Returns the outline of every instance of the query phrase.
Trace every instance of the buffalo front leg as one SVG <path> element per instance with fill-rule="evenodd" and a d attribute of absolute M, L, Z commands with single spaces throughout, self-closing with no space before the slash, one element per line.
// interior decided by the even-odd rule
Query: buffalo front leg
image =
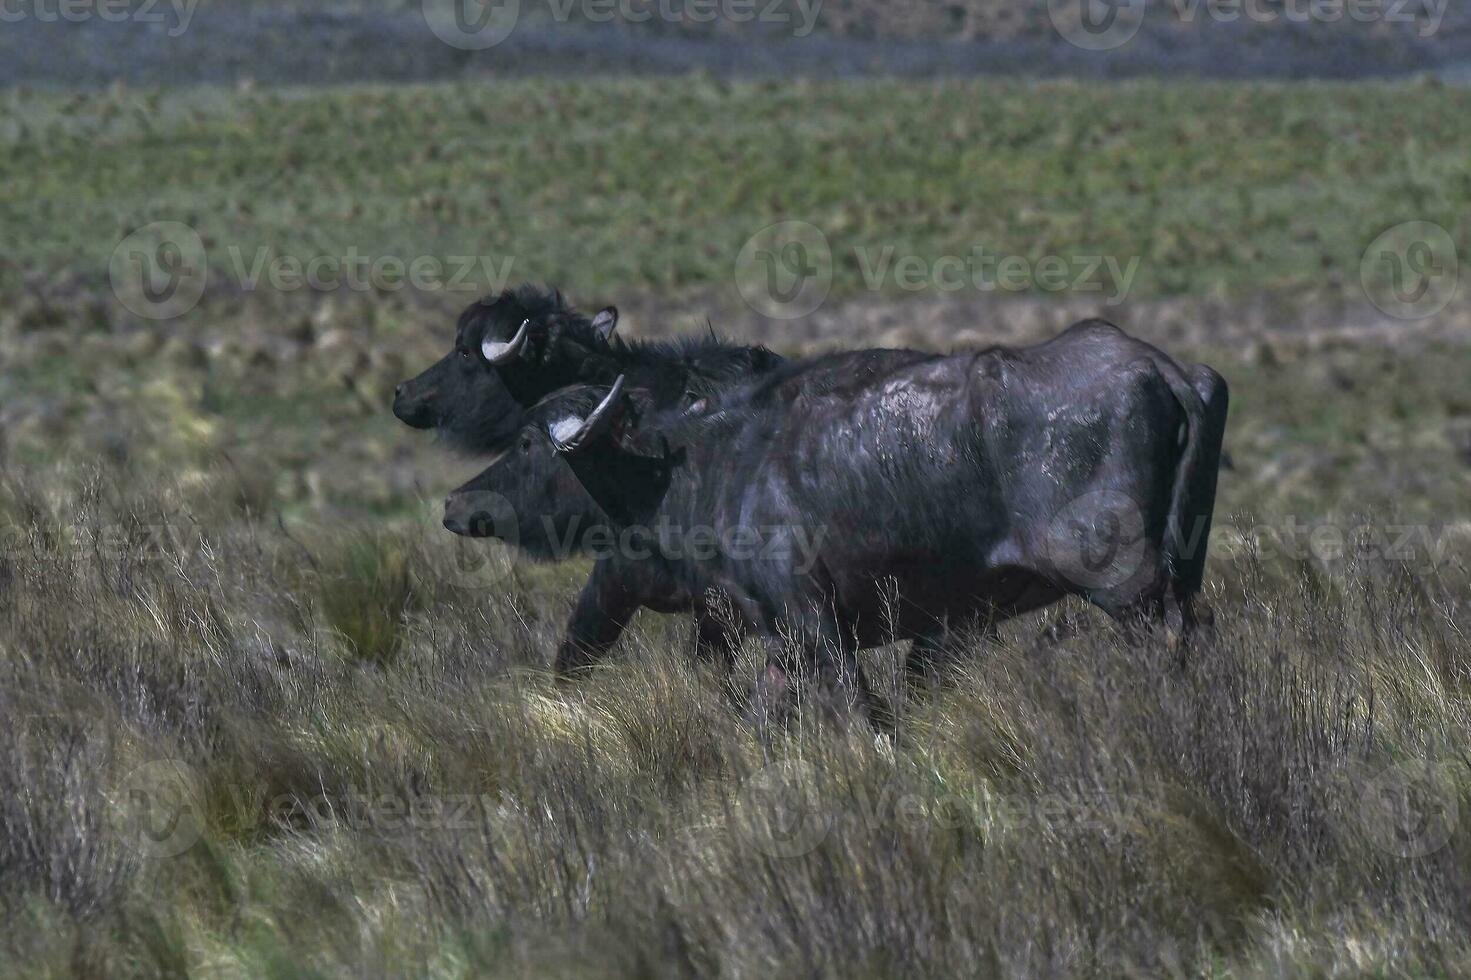
<path fill-rule="evenodd" d="M 617 641 L 640 604 L 623 584 L 614 570 L 604 562 L 599 562 L 594 568 L 576 603 L 556 658 L 555 669 L 559 678 L 566 678 L 596 664 Z"/>
<path fill-rule="evenodd" d="M 699 661 L 709 663 L 728 671 L 734 666 L 735 652 L 739 644 L 739 633 L 732 625 L 708 611 L 696 611 L 694 626 L 694 643 L 696 657 Z"/>

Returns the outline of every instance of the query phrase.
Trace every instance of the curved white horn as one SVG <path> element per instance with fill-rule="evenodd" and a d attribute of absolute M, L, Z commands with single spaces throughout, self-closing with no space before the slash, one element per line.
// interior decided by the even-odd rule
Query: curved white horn
<path fill-rule="evenodd" d="M 510 341 L 505 343 L 488 340 L 482 341 L 482 354 L 491 365 L 498 366 L 509 364 L 517 359 L 527 340 L 530 320 L 524 320 L 517 333 Z"/>
<path fill-rule="evenodd" d="M 591 442 L 615 419 L 621 408 L 620 401 L 625 383 L 625 376 L 619 375 L 605 397 L 586 419 L 579 422 L 575 417 L 565 419 L 549 428 L 549 434 L 557 452 L 563 454 L 576 453 Z M 576 428 L 564 437 L 563 432 L 573 428 L 574 423 Z"/>

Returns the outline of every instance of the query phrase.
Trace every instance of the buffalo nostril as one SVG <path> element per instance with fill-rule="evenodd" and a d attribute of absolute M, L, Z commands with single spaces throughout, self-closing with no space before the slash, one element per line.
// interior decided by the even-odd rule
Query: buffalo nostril
<path fill-rule="evenodd" d="M 403 384 L 398 384 L 394 390 L 394 395 L 396 399 L 401 398 L 403 394 L 404 386 Z"/>

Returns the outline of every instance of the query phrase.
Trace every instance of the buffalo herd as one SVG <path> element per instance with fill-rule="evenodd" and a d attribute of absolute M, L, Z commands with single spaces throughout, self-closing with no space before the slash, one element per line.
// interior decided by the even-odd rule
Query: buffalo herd
<path fill-rule="evenodd" d="M 758 709 L 781 697 L 795 667 L 811 667 L 842 702 L 855 703 L 878 725 L 889 717 L 859 667 L 858 649 L 908 639 L 908 676 L 919 680 L 996 623 L 1073 595 L 1103 610 L 1131 635 L 1157 625 L 1173 642 L 1189 638 L 1195 626 L 1227 412 L 1227 384 L 1210 367 L 1184 364 L 1102 320 L 1081 321 L 1045 343 L 948 354 L 874 348 L 789 361 L 762 347 L 730 345 L 712 337 L 668 342 L 627 342 L 615 335 L 618 313 L 610 306 L 589 319 L 554 291 L 525 286 L 476 302 L 459 317 L 453 350 L 395 393 L 397 418 L 493 461 L 445 501 L 444 526 L 458 535 L 500 538 L 539 560 L 591 557 L 594 562 L 555 659 L 560 677 L 592 665 L 615 643 L 637 608 L 694 613 L 696 653 L 728 666 L 744 636 L 760 637 L 768 654 L 753 694 Z"/>

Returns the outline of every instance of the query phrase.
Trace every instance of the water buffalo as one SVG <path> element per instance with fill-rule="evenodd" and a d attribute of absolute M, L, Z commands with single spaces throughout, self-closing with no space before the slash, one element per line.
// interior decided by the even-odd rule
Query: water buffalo
<path fill-rule="evenodd" d="M 783 359 L 765 348 L 726 344 L 712 337 L 628 343 L 615 336 L 619 313 L 611 305 L 590 318 L 571 307 L 557 290 L 524 285 L 472 303 L 459 316 L 453 349 L 423 373 L 397 386 L 393 408 L 398 419 L 415 428 L 434 430 L 454 446 L 471 453 L 497 452 L 525 423 L 524 409 L 557 390 L 576 384 L 611 384 L 620 374 L 628 377 L 660 407 L 684 408 L 708 398 L 729 384 L 742 382 L 778 367 Z M 597 564 L 575 606 L 559 663 L 583 662 L 615 641 L 638 606 L 623 603 L 607 569 Z M 702 656 L 724 656 L 732 642 L 720 620 L 705 615 L 702 602 L 674 605 L 656 601 L 649 606 L 660 612 L 695 612 L 695 647 Z"/>
<path fill-rule="evenodd" d="M 953 625 L 999 621 L 1077 594 L 1129 627 L 1159 620 L 1188 633 L 1205 559 L 1228 402 L 1226 382 L 1207 366 L 1183 367 L 1161 351 L 1100 320 L 1081 322 L 1045 344 L 947 356 L 917 356 L 843 383 L 826 358 L 791 365 L 717 398 L 701 413 L 659 411 L 627 383 L 568 391 L 538 406 L 508 452 L 445 501 L 445 526 L 458 534 L 506 536 L 534 555 L 556 555 L 597 536 L 608 552 L 599 565 L 623 603 L 680 605 L 715 589 L 732 600 L 743 620 L 770 636 L 794 640 L 842 689 L 873 707 L 855 650 L 908 637 L 935 650 Z M 774 642 L 762 684 L 784 686 L 788 667 L 783 644 Z M 482 504 L 491 497 L 510 506 L 493 520 Z"/>
<path fill-rule="evenodd" d="M 468 452 L 495 452 L 523 426 L 523 410 L 555 391 L 576 384 L 611 384 L 618 375 L 626 375 L 631 383 L 651 393 L 661 407 L 689 403 L 779 366 L 782 358 L 763 347 L 731 345 L 710 337 L 628 343 L 615 336 L 619 313 L 611 305 L 590 318 L 568 305 L 559 291 L 524 285 L 474 302 L 459 315 L 453 349 L 430 368 L 396 387 L 393 411 L 400 420 L 414 428 L 434 430 L 452 444 Z"/>

